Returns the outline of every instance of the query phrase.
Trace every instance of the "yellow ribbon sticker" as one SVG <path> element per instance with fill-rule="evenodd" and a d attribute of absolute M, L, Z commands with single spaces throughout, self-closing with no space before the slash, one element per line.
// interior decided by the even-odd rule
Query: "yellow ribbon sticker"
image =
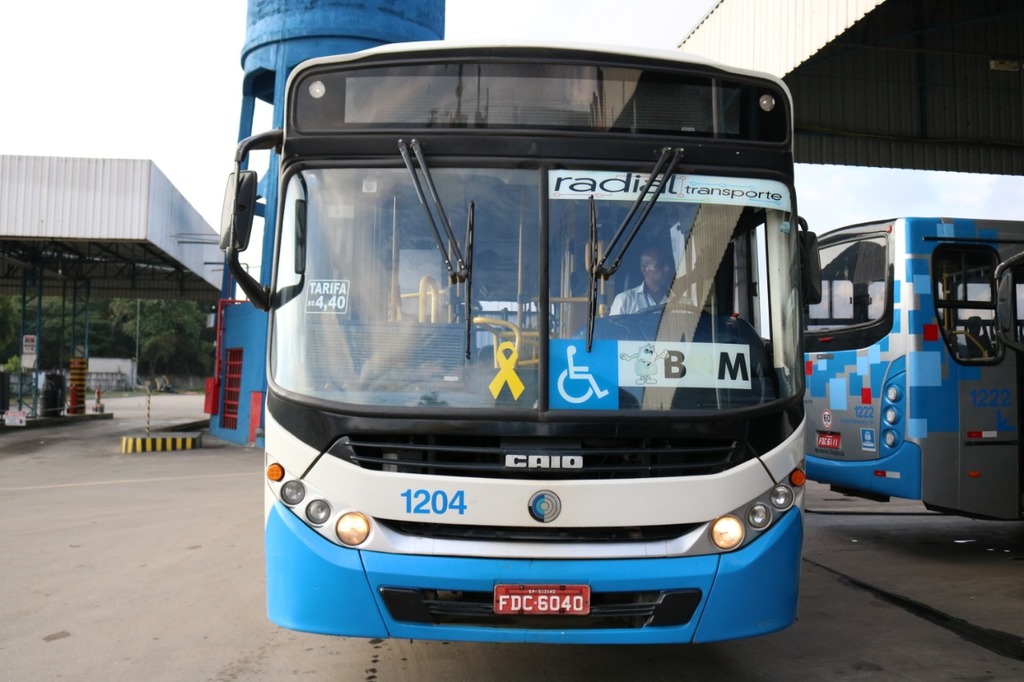
<path fill-rule="evenodd" d="M 515 371 L 515 367 L 518 360 L 518 353 L 513 343 L 506 341 L 500 344 L 496 350 L 496 360 L 499 366 L 499 372 L 488 386 L 493 397 L 497 399 L 502 387 L 507 384 L 513 396 L 517 400 L 525 389 L 525 386 Z"/>

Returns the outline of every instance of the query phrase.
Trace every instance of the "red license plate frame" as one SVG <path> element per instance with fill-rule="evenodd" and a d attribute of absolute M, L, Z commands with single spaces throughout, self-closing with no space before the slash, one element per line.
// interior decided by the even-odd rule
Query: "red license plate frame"
<path fill-rule="evenodd" d="M 493 612 L 498 615 L 537 615 L 585 616 L 590 614 L 590 586 L 583 584 L 499 584 L 494 586 L 493 597 Z"/>

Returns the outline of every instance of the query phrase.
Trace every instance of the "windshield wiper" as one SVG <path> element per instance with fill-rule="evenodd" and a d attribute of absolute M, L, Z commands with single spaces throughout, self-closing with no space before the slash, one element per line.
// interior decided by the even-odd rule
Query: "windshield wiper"
<path fill-rule="evenodd" d="M 596 255 L 598 242 L 596 212 L 593 195 L 590 196 L 590 214 L 589 218 L 591 262 L 587 333 L 587 352 L 591 351 L 596 314 L 596 307 L 598 280 L 610 278 L 617 270 L 627 249 L 635 238 L 658 198 L 664 191 L 683 154 L 683 148 L 664 147 L 645 184 L 599 260 Z M 660 172 L 662 179 L 650 200 L 646 204 L 638 219 L 630 227 L 633 217 L 650 192 L 652 186 L 656 181 Z M 610 265 L 606 265 L 625 232 L 626 238 Z"/>
<path fill-rule="evenodd" d="M 587 343 L 586 348 L 587 352 L 591 353 L 596 315 L 598 276 L 591 276 L 590 281 L 588 304 Z M 590 194 L 589 201 L 589 257 L 592 264 L 596 262 L 597 256 L 598 241 L 596 211 L 594 196 Z"/>
<path fill-rule="evenodd" d="M 437 191 L 417 140 L 413 140 L 408 146 L 401 138 L 398 143 L 401 155 L 412 179 L 414 187 L 429 224 L 433 231 L 438 248 L 449 274 L 450 281 L 454 283 L 464 281 L 468 275 L 468 270 Z M 421 170 L 434 207 L 448 240 L 448 245 L 446 246 L 429 205 L 409 152 L 411 146 Z M 448 254 L 449 247 L 456 260 L 454 266 Z"/>
<path fill-rule="evenodd" d="M 664 147 L 644 186 L 608 245 L 600 261 L 593 264 L 592 279 L 600 277 L 606 279 L 613 275 L 617 270 L 625 253 L 668 183 L 683 154 L 683 149 Z M 659 174 L 662 174 L 662 179 L 650 200 L 646 204 L 637 221 L 630 227 L 631 222 L 638 209 L 647 197 Z M 630 228 L 625 240 L 611 264 L 606 265 L 614 250 L 627 228 Z"/>

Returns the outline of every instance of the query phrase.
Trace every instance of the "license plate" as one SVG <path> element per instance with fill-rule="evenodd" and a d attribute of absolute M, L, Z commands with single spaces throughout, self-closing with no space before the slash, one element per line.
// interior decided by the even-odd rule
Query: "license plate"
<path fill-rule="evenodd" d="M 502 584 L 495 586 L 493 608 L 495 615 L 587 615 L 590 611 L 590 585 L 544 585 Z"/>
<path fill-rule="evenodd" d="M 817 432 L 817 447 L 824 449 L 839 449 L 841 437 L 839 433 L 833 433 Z"/>

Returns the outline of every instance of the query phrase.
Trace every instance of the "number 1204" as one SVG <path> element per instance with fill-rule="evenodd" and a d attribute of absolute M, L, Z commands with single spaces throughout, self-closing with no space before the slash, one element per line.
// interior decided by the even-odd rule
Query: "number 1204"
<path fill-rule="evenodd" d="M 441 515 L 456 512 L 460 515 L 464 514 L 467 508 L 465 500 L 465 494 L 463 490 L 457 490 L 450 494 L 444 490 L 407 489 L 400 494 L 405 502 L 405 512 L 412 514 L 432 514 Z"/>

